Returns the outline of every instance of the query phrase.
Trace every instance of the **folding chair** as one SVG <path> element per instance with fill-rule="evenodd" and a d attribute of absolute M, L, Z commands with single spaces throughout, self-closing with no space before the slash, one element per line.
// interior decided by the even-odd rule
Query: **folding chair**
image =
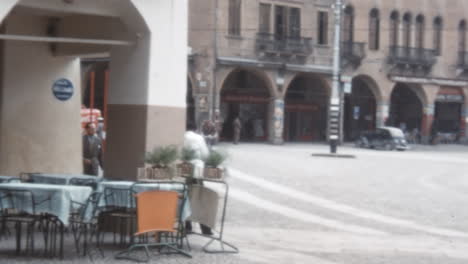
<path fill-rule="evenodd" d="M 142 192 L 136 195 L 137 199 L 137 231 L 133 236 L 140 236 L 154 233 L 157 241 L 153 243 L 134 243 L 126 250 L 117 254 L 115 259 L 126 259 L 141 262 L 149 262 L 150 256 L 149 247 L 158 247 L 160 253 L 163 248 L 171 250 L 167 253 L 179 253 L 187 257 L 191 258 L 191 255 L 185 251 L 179 248 L 179 244 L 177 240 L 167 241 L 161 241 L 159 235 L 162 233 L 179 233 L 181 229 L 179 228 L 182 224 L 180 213 L 177 215 L 178 201 L 178 192 L 172 191 L 148 191 L 146 192 Z M 145 248 L 146 259 L 142 260 L 130 256 L 130 253 L 138 248 Z"/>

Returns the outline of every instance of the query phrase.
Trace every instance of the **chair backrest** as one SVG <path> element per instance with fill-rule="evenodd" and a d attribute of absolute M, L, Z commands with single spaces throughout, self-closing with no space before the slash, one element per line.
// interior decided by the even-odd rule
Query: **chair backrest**
<path fill-rule="evenodd" d="M 98 210 L 99 208 L 99 204 L 102 194 L 101 192 L 93 192 L 88 198 L 85 204 L 80 208 L 79 212 L 79 216 L 81 220 L 85 222 L 89 222 L 93 220 L 97 215 Z"/>
<path fill-rule="evenodd" d="M 174 226 L 177 221 L 178 193 L 173 191 L 148 191 L 146 192 L 142 192 L 136 195 L 137 199 L 137 223 L 138 223 L 136 235 L 152 232 L 164 231 L 171 232 L 175 232 Z"/>
<path fill-rule="evenodd" d="M 97 185 L 96 181 L 92 179 L 88 179 L 76 178 L 74 177 L 69 180 L 69 185 L 80 186 L 88 186 L 95 190 L 97 189 Z"/>
<path fill-rule="evenodd" d="M 131 188 L 118 188 L 106 187 L 104 190 L 104 196 L 106 207 L 111 208 L 135 208 L 135 202 L 133 194 Z"/>
<path fill-rule="evenodd" d="M 0 193 L 2 206 L 1 205 L 2 209 L 14 209 L 18 212 L 26 213 L 35 214 L 35 200 L 34 196 L 32 192 L 28 190 L 16 189 L 7 189 L 0 189 Z"/>

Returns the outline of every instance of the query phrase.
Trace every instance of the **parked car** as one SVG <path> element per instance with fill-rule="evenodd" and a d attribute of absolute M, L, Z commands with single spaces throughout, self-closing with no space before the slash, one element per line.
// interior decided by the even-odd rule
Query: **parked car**
<path fill-rule="evenodd" d="M 368 131 L 362 132 L 358 139 L 355 142 L 356 147 L 376 149 L 394 150 L 398 150 L 403 151 L 409 149 L 408 145 L 403 132 L 401 129 L 393 127 L 381 127 L 373 131 Z"/>

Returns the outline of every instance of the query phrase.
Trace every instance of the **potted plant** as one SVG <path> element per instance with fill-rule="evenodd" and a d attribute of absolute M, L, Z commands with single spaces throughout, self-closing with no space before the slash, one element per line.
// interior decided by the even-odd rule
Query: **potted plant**
<path fill-rule="evenodd" d="M 145 162 L 151 165 L 151 167 L 145 169 L 144 176 L 138 175 L 147 179 L 171 179 L 173 174 L 170 165 L 174 163 L 178 158 L 178 154 L 177 147 L 173 145 L 158 147 L 154 148 L 151 152 L 147 152 L 145 156 Z"/>
<path fill-rule="evenodd" d="M 196 152 L 193 148 L 184 147 L 183 149 L 182 147 L 180 158 L 182 162 L 177 165 L 178 172 L 178 176 L 179 175 L 183 177 L 192 177 L 194 168 L 190 161 L 196 158 Z"/>
<path fill-rule="evenodd" d="M 227 154 L 216 150 L 211 150 L 208 156 L 205 160 L 205 164 L 204 175 L 205 178 L 217 179 L 221 179 L 223 176 L 223 168 L 221 168 L 221 164 L 227 159 Z"/>

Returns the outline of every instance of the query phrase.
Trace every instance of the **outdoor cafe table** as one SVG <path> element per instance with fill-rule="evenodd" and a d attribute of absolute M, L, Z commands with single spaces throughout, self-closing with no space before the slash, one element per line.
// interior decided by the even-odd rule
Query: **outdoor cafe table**
<path fill-rule="evenodd" d="M 183 184 L 175 182 L 176 183 L 148 183 L 144 182 L 124 181 L 103 181 L 99 183 L 98 190 L 104 194 L 100 205 L 113 206 L 112 204 L 105 204 L 105 196 L 104 198 L 106 188 L 119 189 L 131 189 L 134 193 L 138 193 L 146 191 L 156 190 L 171 191 L 175 191 L 180 192 L 184 191 Z M 182 220 L 186 220 L 191 214 L 191 208 L 189 200 L 187 196 L 187 198 L 183 201 L 182 208 L 182 214 L 181 216 Z M 134 205 L 129 197 L 121 197 L 124 199 L 118 199 L 121 201 L 127 201 L 126 207 L 131 209 Z M 187 189 L 184 190 L 187 191 Z"/>
<path fill-rule="evenodd" d="M 89 180 L 93 181 L 97 183 L 103 179 L 100 177 L 90 175 L 78 174 L 63 174 L 41 173 L 31 173 L 30 176 L 31 181 L 35 183 L 53 184 L 68 185 L 73 178 L 83 180 Z"/>
<path fill-rule="evenodd" d="M 38 214 L 45 213 L 57 216 L 64 226 L 68 226 L 70 213 L 72 208 L 72 201 L 84 204 L 92 192 L 92 188 L 85 186 L 58 185 L 52 184 L 21 183 L 20 183 L 0 183 L 0 190 L 24 190 L 31 191 L 36 202 L 43 202 L 35 206 L 35 213 Z M 32 209 L 30 205 L 25 203 L 21 203 L 22 208 L 15 208 L 32 214 Z"/>

